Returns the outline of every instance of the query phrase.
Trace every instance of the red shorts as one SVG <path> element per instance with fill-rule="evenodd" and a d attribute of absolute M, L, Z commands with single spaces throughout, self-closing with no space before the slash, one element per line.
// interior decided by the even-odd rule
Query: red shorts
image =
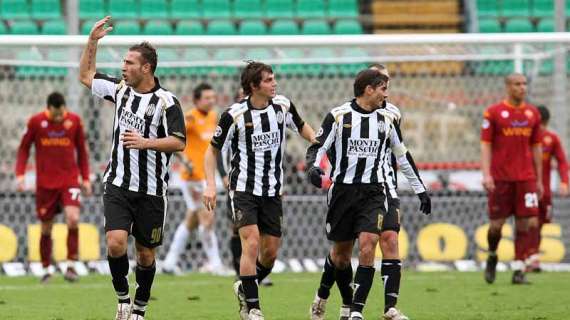
<path fill-rule="evenodd" d="M 543 224 L 552 222 L 552 196 L 543 196 L 543 197 L 539 202 L 539 218 L 540 224 Z"/>
<path fill-rule="evenodd" d="M 525 217 L 538 216 L 539 212 L 539 205 L 537 193 L 536 181 L 519 181 L 515 182 L 505 181 L 495 181 L 495 191 L 488 193 L 488 206 L 490 219 L 498 219 L 507 218 L 512 215 L 516 217 Z"/>
<path fill-rule="evenodd" d="M 50 189 L 38 188 L 36 192 L 36 209 L 38 220 L 43 221 L 52 220 L 58 212 L 59 213 L 66 206 L 73 206 L 80 207 L 80 195 L 81 191 L 79 187 L 65 187 L 58 189 Z"/>

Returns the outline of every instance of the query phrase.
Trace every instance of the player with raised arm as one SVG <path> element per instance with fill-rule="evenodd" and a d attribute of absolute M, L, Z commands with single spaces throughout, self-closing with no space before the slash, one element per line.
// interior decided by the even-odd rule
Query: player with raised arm
<path fill-rule="evenodd" d="M 19 191 L 24 191 L 24 176 L 31 145 L 35 146 L 36 182 L 36 208 L 37 216 L 41 223 L 40 250 L 41 263 L 45 271 L 41 280 L 43 284 L 52 278 L 48 268 L 51 263 L 52 253 L 52 240 L 51 236 L 54 219 L 56 214 L 63 210 L 68 229 L 67 242 L 67 252 L 68 266 L 63 278 L 71 282 L 75 281 L 79 278 L 72 264 L 79 259 L 79 232 L 80 200 L 81 188 L 86 196 L 91 195 L 91 184 L 89 180 L 89 162 L 83 125 L 79 115 L 68 111 L 63 95 L 57 92 L 53 92 L 48 96 L 46 110 L 34 115 L 29 119 L 26 130 L 19 147 L 17 155 L 16 167 L 17 187 Z"/>
<path fill-rule="evenodd" d="M 111 155 L 103 179 L 105 189 L 103 199 L 108 260 L 113 284 L 118 300 L 115 320 L 143 320 L 148 303 L 156 269 L 155 259 L 156 249 L 163 242 L 163 230 L 167 209 L 168 170 L 173 152 L 184 151 L 186 138 L 183 112 L 177 98 L 169 91 L 161 87 L 158 79 L 154 76 L 158 59 L 156 51 L 147 41 L 131 46 L 123 59 L 122 72 L 122 80 L 96 72 L 96 54 L 98 41 L 113 29 L 105 26 L 110 19 L 110 15 L 103 19 L 96 22 L 90 32 L 87 43 L 81 57 L 79 75 L 80 82 L 91 90 L 92 94 L 115 104 L 113 124 Z M 129 262 L 127 254 L 129 233 L 135 237 L 136 264 L 135 277 L 137 285 L 132 306 L 130 297 L 128 280 Z"/>

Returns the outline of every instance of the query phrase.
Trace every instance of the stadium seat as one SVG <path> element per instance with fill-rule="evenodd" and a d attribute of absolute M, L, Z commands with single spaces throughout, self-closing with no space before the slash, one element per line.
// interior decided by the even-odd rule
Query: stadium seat
<path fill-rule="evenodd" d="M 328 0 L 328 17 L 357 17 L 359 13 L 357 0 Z"/>
<path fill-rule="evenodd" d="M 8 30 L 6 26 L 3 21 L 0 20 L 0 34 L 7 34 L 8 32 Z"/>
<path fill-rule="evenodd" d="M 105 15 L 106 9 L 106 1 L 102 0 L 80 0 L 79 3 L 79 19 L 99 19 Z"/>
<path fill-rule="evenodd" d="M 141 33 L 141 29 L 139 24 L 138 21 L 121 21 L 116 23 L 113 27 L 113 31 L 110 33 L 113 35 L 140 35 Z"/>
<path fill-rule="evenodd" d="M 335 64 L 321 63 L 316 64 L 312 64 L 306 65 L 305 69 L 307 74 L 315 76 L 319 75 L 338 74 L 338 69 Z M 315 59 L 323 59 L 332 58 L 337 56 L 334 50 L 330 48 L 318 48 L 310 50 L 309 57 Z"/>
<path fill-rule="evenodd" d="M 90 33 L 91 29 L 97 20 L 87 20 L 82 23 L 80 32 L 81 32 L 82 35 L 87 35 Z M 111 31 L 111 33 L 114 33 L 114 31 Z"/>
<path fill-rule="evenodd" d="M 198 21 L 181 21 L 177 23 L 175 33 L 177 35 L 204 35 L 205 33 L 205 29 L 202 23 Z"/>
<path fill-rule="evenodd" d="M 532 15 L 536 17 L 553 17 L 554 13 L 554 0 L 533 0 L 532 5 Z"/>
<path fill-rule="evenodd" d="M 302 30 L 302 34 L 311 35 L 322 35 L 331 34 L 331 30 L 329 24 L 324 20 L 306 20 L 303 24 Z"/>
<path fill-rule="evenodd" d="M 173 33 L 173 29 L 169 22 L 164 20 L 154 20 L 147 22 L 143 29 L 143 34 L 146 35 L 172 35 Z"/>
<path fill-rule="evenodd" d="M 340 74 L 349 76 L 353 76 L 357 74 L 361 70 L 366 69 L 369 63 L 360 62 L 358 63 L 345 63 L 337 65 L 337 69 Z M 368 52 L 360 48 L 347 48 L 342 50 L 342 57 L 360 58 L 365 57 L 369 57 Z"/>
<path fill-rule="evenodd" d="M 168 62 L 176 62 L 182 60 L 178 56 L 176 49 L 170 48 L 157 48 L 158 61 L 158 65 L 156 71 L 157 76 L 161 77 L 166 76 L 170 76 L 178 74 L 180 71 L 180 69 L 176 67 L 167 67 L 161 66 L 161 63 Z"/>
<path fill-rule="evenodd" d="M 65 35 L 67 32 L 67 30 L 65 22 L 61 20 L 51 20 L 53 21 L 48 21 L 43 24 L 42 29 L 42 34 L 51 35 Z"/>
<path fill-rule="evenodd" d="M 203 2 L 203 16 L 209 18 L 230 18 L 232 15 L 231 2 L 228 0 L 207 0 Z"/>
<path fill-rule="evenodd" d="M 515 18 L 508 20 L 505 26 L 505 32 L 514 33 L 534 32 L 533 31 L 533 26 L 529 19 L 513 19 Z"/>
<path fill-rule="evenodd" d="M 237 18 L 259 18 L 263 16 L 263 5 L 261 0 L 234 0 L 234 12 L 233 16 Z"/>
<path fill-rule="evenodd" d="M 288 75 L 292 75 L 303 74 L 306 66 L 305 64 L 291 63 L 287 63 L 289 64 L 284 64 L 276 65 L 275 69 L 279 74 Z M 283 54 L 281 58 L 292 59 L 299 59 L 305 56 L 303 50 L 293 48 L 289 49 L 287 48 L 279 51 Z"/>
<path fill-rule="evenodd" d="M 294 5 L 294 0 L 266 0 L 266 18 L 291 18 L 295 16 Z"/>
<path fill-rule="evenodd" d="M 2 13 L 2 18 L 7 20 L 12 19 L 30 18 L 30 9 L 27 0 L 1 0 L 1 8 L 0 12 Z"/>
<path fill-rule="evenodd" d="M 140 17 L 146 19 L 154 19 L 165 18 L 169 17 L 170 13 L 169 2 L 165 0 L 140 0 Z"/>
<path fill-rule="evenodd" d="M 272 57 L 272 53 L 269 49 L 261 48 L 257 48 L 255 49 L 251 49 L 247 50 L 245 56 L 245 60 L 263 61 L 271 58 Z"/>
<path fill-rule="evenodd" d="M 241 61 L 243 58 L 241 50 L 237 49 L 229 48 L 231 49 L 221 49 L 216 51 L 214 55 L 214 60 L 223 61 Z M 238 68 L 233 66 L 220 66 L 213 68 L 213 71 L 221 75 L 233 75 L 237 73 Z"/>
<path fill-rule="evenodd" d="M 216 20 L 208 22 L 207 30 L 206 34 L 209 35 L 236 35 L 236 30 L 234 25 L 231 21 L 227 20 Z"/>
<path fill-rule="evenodd" d="M 299 27 L 295 21 L 293 20 L 277 20 L 272 23 L 272 24 L 268 32 L 272 35 L 295 35 L 300 33 L 300 31 Z"/>
<path fill-rule="evenodd" d="M 263 35 L 267 34 L 267 28 L 263 21 L 259 20 L 246 20 L 242 21 L 239 27 L 239 34 L 242 35 Z"/>
<path fill-rule="evenodd" d="M 333 32 L 336 34 L 362 34 L 363 32 L 361 24 L 356 20 L 350 19 L 346 19 L 344 20 L 337 20 L 335 24 L 334 23 Z"/>
<path fill-rule="evenodd" d="M 28 20 L 19 20 L 21 21 L 16 21 L 11 25 L 10 29 L 10 33 L 13 34 L 33 34 L 31 35 L 39 34 L 39 30 L 37 25 L 34 21 Z"/>
<path fill-rule="evenodd" d="M 320 18 L 325 17 L 326 13 L 325 3 L 324 0 L 297 0 L 296 7 L 296 13 L 297 17 L 305 19 L 310 18 Z"/>
<path fill-rule="evenodd" d="M 61 17 L 61 9 L 59 0 L 31 0 L 31 14 L 32 18 L 37 19 L 53 19 Z"/>
<path fill-rule="evenodd" d="M 479 32 L 484 33 L 498 33 L 502 31 L 501 28 L 500 24 L 498 20 L 494 18 L 489 18 L 491 19 L 480 19 L 479 22 Z"/>
<path fill-rule="evenodd" d="M 192 48 L 194 49 L 189 49 L 185 51 L 184 55 L 184 61 L 193 62 L 207 62 L 211 60 L 210 54 L 206 49 L 198 48 Z M 187 75 L 202 75 L 209 74 L 213 69 L 212 67 L 202 66 L 197 66 L 193 67 L 187 67 L 181 68 L 181 73 Z"/>
<path fill-rule="evenodd" d="M 546 18 L 542 18 L 538 24 L 537 29 L 538 32 L 554 32 L 555 30 L 555 23 L 553 19 Z"/>
<path fill-rule="evenodd" d="M 64 49 L 50 49 L 47 55 L 48 60 L 52 61 L 61 62 L 65 62 L 70 60 L 68 50 Z M 67 75 L 67 67 L 45 67 L 46 75 L 56 77 L 63 77 Z"/>
<path fill-rule="evenodd" d="M 122 57 L 117 57 L 115 53 L 109 48 L 104 47 L 97 50 L 97 62 L 100 63 L 117 63 L 121 61 Z M 97 71 L 111 75 L 119 76 L 120 72 L 121 72 L 120 68 L 115 67 L 113 68 L 101 68 L 97 70 Z"/>
<path fill-rule="evenodd" d="M 16 76 L 28 78 L 29 77 L 34 77 L 41 76 L 45 75 L 47 71 L 45 67 L 26 65 L 20 65 L 16 67 Z M 23 50 L 17 53 L 17 59 L 24 61 L 43 61 L 44 59 L 40 52 L 37 50 L 33 49 L 31 50 Z"/>
<path fill-rule="evenodd" d="M 171 0 L 171 17 L 177 19 L 198 18 L 202 17 L 202 4 L 200 0 Z"/>
<path fill-rule="evenodd" d="M 501 15 L 505 17 L 528 17 L 530 14 L 530 0 L 503 0 L 502 2 Z"/>
<path fill-rule="evenodd" d="M 134 19 L 138 17 L 139 11 L 139 2 L 135 0 L 109 0 L 109 14 L 115 19 Z"/>
<path fill-rule="evenodd" d="M 500 11 L 498 5 L 499 2 L 495 0 L 477 0 L 476 5 L 477 3 L 477 15 L 479 18 L 484 17 L 496 17 L 499 15 Z"/>

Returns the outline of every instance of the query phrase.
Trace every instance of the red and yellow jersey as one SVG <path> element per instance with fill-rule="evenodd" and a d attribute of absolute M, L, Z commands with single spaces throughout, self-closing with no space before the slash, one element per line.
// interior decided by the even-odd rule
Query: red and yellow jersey
<path fill-rule="evenodd" d="M 545 129 L 542 133 L 543 161 L 543 184 L 545 192 L 545 196 L 549 197 L 551 194 L 550 181 L 552 165 L 552 161 L 553 155 L 556 160 L 559 174 L 561 182 L 567 184 L 569 183 L 568 165 L 565 153 L 560 140 L 558 136 L 553 132 Z"/>
<path fill-rule="evenodd" d="M 519 106 L 510 105 L 506 100 L 502 102 L 489 107 L 484 111 L 481 133 L 481 141 L 492 144 L 491 174 L 494 179 L 498 181 L 523 181 L 536 179 L 535 169 L 533 163 L 532 146 L 541 143 L 540 124 L 540 114 L 535 106 L 525 103 Z"/>
<path fill-rule="evenodd" d="M 23 137 L 18 151 L 16 165 L 16 176 L 24 175 L 31 145 L 35 146 L 36 179 L 38 188 L 52 189 L 79 186 L 79 173 L 84 180 L 89 178 L 89 164 L 83 125 L 79 116 L 70 112 L 65 112 L 63 122 L 55 122 L 50 119 L 49 113 L 46 111 L 33 115 L 28 122 L 26 131 Z"/>
<path fill-rule="evenodd" d="M 193 108 L 185 113 L 186 131 L 186 137 L 187 141 L 185 150 L 184 151 L 185 158 L 192 163 L 193 167 L 192 174 L 189 174 L 184 168 L 182 174 L 182 179 L 187 180 L 205 180 L 204 156 L 207 149 L 214 134 L 216 128 L 218 117 L 216 111 L 211 111 L 207 113 L 196 108 Z"/>

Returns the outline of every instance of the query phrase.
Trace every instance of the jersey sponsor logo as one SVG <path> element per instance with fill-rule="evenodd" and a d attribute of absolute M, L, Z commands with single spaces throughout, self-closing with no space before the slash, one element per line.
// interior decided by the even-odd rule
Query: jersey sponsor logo
<path fill-rule="evenodd" d="M 490 127 L 490 123 L 488 119 L 483 119 L 482 126 L 483 129 L 488 129 Z"/>
<path fill-rule="evenodd" d="M 532 133 L 532 128 L 524 127 L 510 127 L 508 128 L 503 128 L 502 131 L 503 135 L 509 137 L 513 136 L 517 136 L 530 137 Z"/>
<path fill-rule="evenodd" d="M 51 147 L 67 147 L 71 145 L 71 141 L 69 138 L 65 137 L 60 137 L 62 138 L 42 138 L 41 137 L 40 142 L 42 146 Z"/>
<path fill-rule="evenodd" d="M 515 120 L 511 122 L 511 126 L 516 127 L 528 127 L 529 125 L 529 121 L 526 120 L 524 121 Z"/>
<path fill-rule="evenodd" d="M 261 152 L 273 150 L 279 148 L 281 142 L 280 138 L 279 131 L 269 131 L 271 132 L 266 132 L 258 134 L 252 135 L 252 150 L 255 152 Z"/>
<path fill-rule="evenodd" d="M 139 117 L 128 109 L 124 109 L 122 113 L 119 122 L 122 127 L 139 132 L 140 134 L 144 134 L 144 129 L 145 123 L 143 119 Z"/>
<path fill-rule="evenodd" d="M 222 135 L 222 131 L 223 131 L 221 127 L 219 126 L 217 126 L 214 133 L 214 137 L 220 137 Z"/>
<path fill-rule="evenodd" d="M 276 115 L 277 121 L 280 124 L 282 124 L 284 120 L 284 116 L 283 112 L 279 111 L 278 111 Z"/>
<path fill-rule="evenodd" d="M 501 112 L 501 117 L 506 118 L 508 118 L 510 114 L 509 113 L 509 112 L 505 110 Z"/>
<path fill-rule="evenodd" d="M 348 138 L 347 155 L 350 156 L 354 156 L 360 158 L 372 158 L 377 157 L 380 145 L 380 140 L 376 139 L 360 139 Z"/>

